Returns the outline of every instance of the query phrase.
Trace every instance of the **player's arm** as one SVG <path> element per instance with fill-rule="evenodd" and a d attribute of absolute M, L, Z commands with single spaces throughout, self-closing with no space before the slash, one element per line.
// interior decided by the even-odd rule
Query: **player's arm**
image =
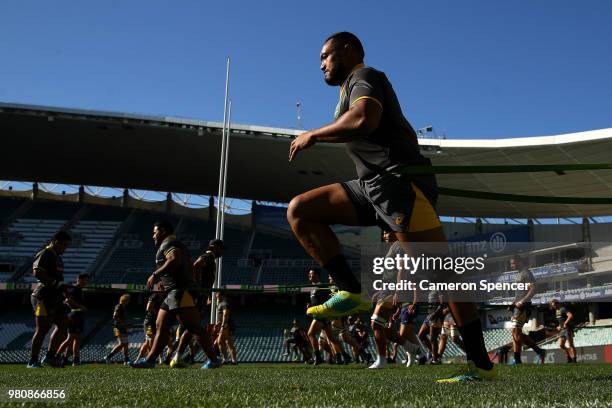
<path fill-rule="evenodd" d="M 363 98 L 355 102 L 350 109 L 333 122 L 320 128 L 308 131 L 301 134 L 291 142 L 289 157 L 291 162 L 298 152 L 313 146 L 316 142 L 335 143 L 344 143 L 349 141 L 367 136 L 378 127 L 382 116 L 382 107 L 377 100 L 370 98 Z"/>
<path fill-rule="evenodd" d="M 226 328 L 229 321 L 230 314 L 229 309 L 225 308 L 223 311 L 222 318 L 221 327 Z"/>
<path fill-rule="evenodd" d="M 524 297 L 514 304 L 520 309 L 522 309 L 523 305 L 528 302 L 532 299 L 536 292 L 536 286 L 534 282 L 530 282 L 528 286 L 528 292 L 526 293 Z"/>
<path fill-rule="evenodd" d="M 117 309 L 116 308 L 113 314 L 113 320 L 114 320 L 118 323 L 123 326 L 125 326 L 125 322 L 122 318 L 120 314 L 119 314 Z"/>
<path fill-rule="evenodd" d="M 171 274 L 176 271 L 180 262 L 180 254 L 177 248 L 169 248 L 165 254 L 166 260 L 163 265 L 156 270 L 152 274 L 147 281 L 147 286 L 151 289 L 156 281 L 164 274 Z"/>
<path fill-rule="evenodd" d="M 73 296 L 71 295 L 66 298 L 66 303 L 73 309 L 86 309 L 86 307 L 75 301 Z"/>
<path fill-rule="evenodd" d="M 572 320 L 573 320 L 574 316 L 572 312 L 571 311 L 567 311 L 566 313 L 567 317 L 563 325 L 563 328 L 567 328 Z"/>
<path fill-rule="evenodd" d="M 63 282 L 54 280 L 47 272 L 45 268 L 51 261 L 49 260 L 47 252 L 44 252 L 38 257 L 34 260 L 33 267 L 33 276 L 41 282 L 46 285 L 51 286 L 58 288 L 64 284 Z"/>
<path fill-rule="evenodd" d="M 411 314 L 415 314 L 418 302 L 418 291 L 415 284 L 415 288 L 413 291 L 413 298 L 412 302 L 408 307 L 409 313 Z"/>

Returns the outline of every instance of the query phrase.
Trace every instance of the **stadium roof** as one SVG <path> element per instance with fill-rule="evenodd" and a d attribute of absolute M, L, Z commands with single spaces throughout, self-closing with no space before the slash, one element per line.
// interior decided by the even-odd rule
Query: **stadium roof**
<path fill-rule="evenodd" d="M 0 128 L 3 154 L 0 163 L 0 178 L 6 180 L 77 184 L 213 195 L 217 194 L 222 123 L 198 120 L 0 103 Z M 290 164 L 287 160 L 289 142 L 300 130 L 232 124 L 227 197 L 282 202 L 287 202 L 295 195 L 312 188 L 331 183 L 355 178 L 355 170 L 342 145 L 320 144 L 301 154 Z M 505 139 L 454 140 L 420 139 L 423 152 L 432 159 L 434 165 L 488 165 L 609 163 L 612 150 L 612 128 L 563 135 Z M 567 172 L 561 175 L 552 173 L 468 174 L 438 176 L 439 186 L 450 188 L 512 194 L 589 197 L 612 196 L 612 170 Z M 517 203 L 445 196 L 441 196 L 438 203 L 439 213 L 446 216 L 528 218 L 595 216 L 612 214 L 612 205 L 578 205 Z"/>

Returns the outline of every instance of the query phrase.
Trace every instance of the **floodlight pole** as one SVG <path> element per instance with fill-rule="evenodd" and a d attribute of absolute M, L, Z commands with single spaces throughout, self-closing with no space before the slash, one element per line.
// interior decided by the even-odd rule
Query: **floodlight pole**
<path fill-rule="evenodd" d="M 222 202 L 224 202 L 224 183 L 226 175 L 227 143 L 228 132 L 227 129 L 228 125 L 229 97 L 230 65 L 230 59 L 228 56 L 226 68 L 226 80 L 224 104 L 224 110 L 221 147 L 220 166 L 217 207 L 215 239 L 221 239 L 222 235 L 222 215 L 223 213 Z M 211 295 L 211 307 L 210 324 L 216 324 L 217 304 L 214 291 Z M 222 261 L 222 257 L 217 259 L 216 268 L 215 281 L 213 287 L 218 289 L 221 282 L 220 278 Z"/>

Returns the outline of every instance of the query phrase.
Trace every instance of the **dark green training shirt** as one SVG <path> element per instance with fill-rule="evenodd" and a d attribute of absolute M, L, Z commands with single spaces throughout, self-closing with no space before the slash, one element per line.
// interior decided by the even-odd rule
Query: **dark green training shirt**
<path fill-rule="evenodd" d="M 380 105 L 382 109 L 382 116 L 378 128 L 367 136 L 346 143 L 347 152 L 355 164 L 358 177 L 363 180 L 370 180 L 383 173 L 401 165 L 427 165 L 432 163 L 420 154 L 418 142 L 416 133 L 403 114 L 397 97 L 389 81 L 384 73 L 373 68 L 361 65 L 354 69 L 341 87 L 340 98 L 335 113 L 335 120 L 347 112 L 353 104 L 362 99 L 369 99 Z"/>
<path fill-rule="evenodd" d="M 180 255 L 180 264 L 177 270 L 171 273 L 167 272 L 160 276 L 160 280 L 166 290 L 169 291 L 177 289 L 190 288 L 196 287 L 193 278 L 193 268 L 190 255 L 186 246 L 173 235 L 168 237 L 163 241 L 158 250 L 156 256 L 156 264 L 159 269 L 166 261 L 169 254 L 173 251 L 179 251 Z"/>
<path fill-rule="evenodd" d="M 62 259 L 53 249 L 51 246 L 48 246 L 36 254 L 33 264 L 33 269 L 40 269 L 46 272 L 49 277 L 54 281 L 63 281 L 64 277 L 63 278 L 64 267 Z M 37 286 L 33 292 L 33 295 L 39 299 L 49 297 L 62 297 L 63 295 L 60 290 L 52 286 L 47 285 L 39 280 Z"/>

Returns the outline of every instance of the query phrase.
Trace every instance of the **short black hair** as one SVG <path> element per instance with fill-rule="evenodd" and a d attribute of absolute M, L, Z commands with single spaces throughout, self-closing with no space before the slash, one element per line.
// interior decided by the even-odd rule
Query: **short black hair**
<path fill-rule="evenodd" d="M 310 267 L 309 272 L 311 271 L 315 272 L 316 275 L 320 277 L 321 276 L 321 272 L 319 268 L 311 268 Z"/>
<path fill-rule="evenodd" d="M 342 45 L 348 44 L 355 48 L 359 54 L 362 60 L 364 59 L 365 53 L 362 43 L 356 35 L 350 32 L 342 31 L 343 32 L 338 32 L 331 35 L 323 42 L 326 43 L 331 40 L 337 41 Z"/>
<path fill-rule="evenodd" d="M 63 230 L 59 230 L 59 231 L 55 233 L 53 237 L 53 241 L 57 241 L 62 242 L 70 241 L 72 240 L 70 235 L 67 231 Z"/>
<path fill-rule="evenodd" d="M 87 273 L 82 273 L 78 275 L 78 279 L 89 279 L 90 277 L 91 276 Z"/>
<path fill-rule="evenodd" d="M 172 223 L 170 221 L 166 220 L 159 220 L 154 223 L 154 227 L 165 230 L 167 233 L 172 234 L 174 231 L 174 227 Z"/>

